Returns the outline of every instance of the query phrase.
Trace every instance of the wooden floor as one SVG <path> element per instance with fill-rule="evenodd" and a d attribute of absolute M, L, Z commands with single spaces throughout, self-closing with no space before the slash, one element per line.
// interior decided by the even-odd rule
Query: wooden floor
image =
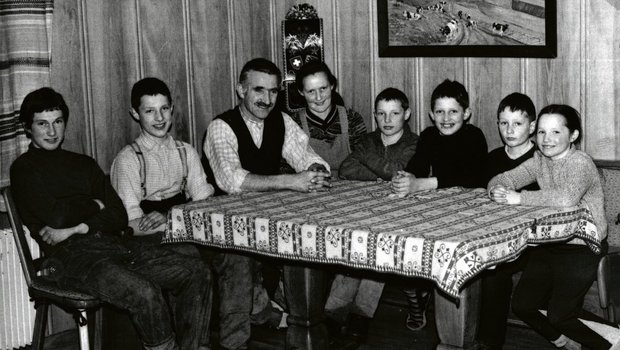
<path fill-rule="evenodd" d="M 386 288 L 380 305 L 370 326 L 368 342 L 357 349 L 362 350 L 387 350 L 414 349 L 425 350 L 435 349 L 438 343 L 432 308 L 428 311 L 429 323 L 425 329 L 415 332 L 408 330 L 405 326 L 406 312 L 404 300 L 399 288 Z M 504 350 L 531 350 L 557 349 L 539 335 L 530 329 L 516 324 L 510 324 L 508 328 L 507 340 Z M 253 339 L 251 345 L 253 350 L 280 350 L 285 348 L 285 330 L 275 330 L 259 326 L 252 329 Z M 52 338 L 46 345 L 45 349 L 65 350 L 78 350 L 76 332 L 68 332 Z M 134 350 L 134 348 L 121 349 L 115 345 L 113 350 Z"/>

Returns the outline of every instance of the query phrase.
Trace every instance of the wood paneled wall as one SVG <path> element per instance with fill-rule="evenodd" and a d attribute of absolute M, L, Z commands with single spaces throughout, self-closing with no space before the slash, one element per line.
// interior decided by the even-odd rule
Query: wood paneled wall
<path fill-rule="evenodd" d="M 214 116 L 237 104 L 234 88 L 240 68 L 248 59 L 260 56 L 269 58 L 282 67 L 281 22 L 289 8 L 301 1 L 277 0 L 56 0 L 53 28 L 52 85 L 67 97 L 71 111 L 66 148 L 94 156 L 106 172 L 119 149 L 139 135 L 139 127 L 128 115 L 130 88 L 141 77 L 156 76 L 167 82 L 173 93 L 176 117 L 172 133 L 200 149 L 203 133 Z M 530 95 L 538 108 L 550 103 L 569 103 L 582 112 L 585 127 L 583 148 L 595 158 L 620 160 L 620 98 L 620 30 L 620 2 L 616 0 L 558 0 L 558 57 L 554 59 L 508 58 L 379 58 L 377 52 L 377 9 L 375 0 L 304 0 L 315 7 L 324 23 L 325 59 L 339 79 L 339 89 L 346 103 L 365 116 L 368 126 L 372 125 L 373 97 L 385 87 L 394 86 L 406 92 L 412 102 L 413 114 L 410 125 L 418 133 L 430 124 L 428 116 L 430 94 L 437 84 L 447 78 L 460 80 L 469 89 L 473 113 L 472 122 L 483 130 L 491 148 L 501 144 L 496 127 L 496 108 L 501 98 L 510 92 L 519 91 Z"/>

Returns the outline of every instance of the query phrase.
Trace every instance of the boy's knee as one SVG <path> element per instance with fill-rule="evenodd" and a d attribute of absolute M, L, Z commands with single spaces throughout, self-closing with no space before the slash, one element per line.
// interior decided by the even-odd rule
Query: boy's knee
<path fill-rule="evenodd" d="M 153 305 L 164 304 L 165 302 L 162 292 L 160 287 L 151 282 L 147 281 L 142 281 L 139 286 L 139 288 L 134 291 L 129 291 L 130 293 L 128 303 L 135 309 L 150 309 Z"/>

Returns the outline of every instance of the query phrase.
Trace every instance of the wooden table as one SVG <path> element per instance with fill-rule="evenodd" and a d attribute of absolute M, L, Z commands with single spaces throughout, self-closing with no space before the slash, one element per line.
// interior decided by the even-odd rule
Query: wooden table
<path fill-rule="evenodd" d="M 305 267 L 302 263 L 325 263 L 428 279 L 436 283 L 435 313 L 440 342 L 438 349 L 464 349 L 474 340 L 478 315 L 478 284 L 471 279 L 485 269 L 515 258 L 530 244 L 563 241 L 575 236 L 584 240 L 593 251 L 600 252 L 600 237 L 590 213 L 584 208 L 555 208 L 500 205 L 489 200 L 484 189 L 465 189 L 457 187 L 419 193 L 400 198 L 389 196 L 389 182 L 337 181 L 329 192 L 303 193 L 287 191 L 244 194 L 218 197 L 175 207 L 169 213 L 164 243 L 187 242 L 281 258 L 294 265 L 285 267 L 285 291 L 290 310 L 287 348 L 327 349 L 325 328 L 322 323 L 325 296 L 317 292 L 325 289 L 325 273 L 321 269 Z"/>

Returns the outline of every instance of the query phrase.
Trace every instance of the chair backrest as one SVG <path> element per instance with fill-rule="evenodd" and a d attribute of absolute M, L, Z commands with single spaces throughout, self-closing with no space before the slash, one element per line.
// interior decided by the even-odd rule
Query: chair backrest
<path fill-rule="evenodd" d="M 601 307 L 607 310 L 608 320 L 616 323 L 619 315 L 620 317 L 620 255 L 619 251 L 614 253 L 610 253 L 602 258 L 598 267 L 598 283 L 599 295 Z"/>
<path fill-rule="evenodd" d="M 5 203 L 10 224 L 22 267 L 22 268 L 28 287 L 31 287 L 33 278 L 36 274 L 35 266 L 24 229 L 11 193 L 10 187 L 3 187 L 2 193 Z"/>

